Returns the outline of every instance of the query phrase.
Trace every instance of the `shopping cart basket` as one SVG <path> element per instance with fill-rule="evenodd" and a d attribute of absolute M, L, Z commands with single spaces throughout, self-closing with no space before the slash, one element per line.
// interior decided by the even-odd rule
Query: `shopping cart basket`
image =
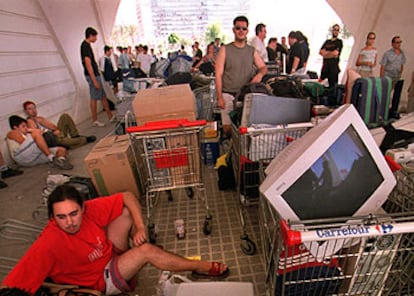
<path fill-rule="evenodd" d="M 270 163 L 270 161 L 292 141 L 304 135 L 314 125 L 310 123 L 302 123 L 276 126 L 262 125 L 255 125 L 249 128 L 243 127 L 237 128 L 233 123 L 232 128 L 232 135 L 231 156 L 236 182 L 238 197 L 240 219 L 243 230 L 241 237 L 241 249 L 247 255 L 254 255 L 256 248 L 254 242 L 250 240 L 246 232 L 244 213 L 243 207 L 247 205 L 257 204 L 259 197 L 259 187 L 260 183 L 259 176 L 259 168 L 260 164 Z"/>
<path fill-rule="evenodd" d="M 198 114 L 197 119 L 204 119 L 208 121 L 212 121 L 215 120 L 215 113 L 219 114 L 219 110 L 217 106 L 217 97 L 215 92 L 215 88 L 210 85 L 206 85 L 195 89 L 193 91 L 196 101 L 197 111 Z M 214 80 L 214 77 L 209 78 Z"/>
<path fill-rule="evenodd" d="M 260 229 L 265 260 L 267 289 L 268 295 L 414 295 L 414 218 L 413 195 L 407 195 L 397 188 L 404 184 L 399 184 L 377 214 L 360 217 L 355 217 L 288 222 L 281 219 L 266 198 L 261 196 L 259 205 Z M 335 250 L 337 245 L 341 247 L 335 253 L 329 252 L 316 254 L 309 251 L 328 241 Z M 401 176 L 397 180 L 406 182 L 405 176 Z"/>
<path fill-rule="evenodd" d="M 156 239 L 155 224 L 152 220 L 152 213 L 157 201 L 160 192 L 169 190 L 182 188 L 186 189 L 188 197 L 193 197 L 193 188 L 197 189 L 200 197 L 204 202 L 206 210 L 206 214 L 203 228 L 203 232 L 207 235 L 211 233 L 211 229 L 212 217 L 209 210 L 205 189 L 202 177 L 202 168 L 199 143 L 200 132 L 206 123 L 204 120 L 197 121 L 179 120 L 170 120 L 166 121 L 148 122 L 143 126 L 127 127 L 127 131 L 134 151 L 138 170 L 146 191 L 147 225 L 150 242 L 154 243 Z"/>

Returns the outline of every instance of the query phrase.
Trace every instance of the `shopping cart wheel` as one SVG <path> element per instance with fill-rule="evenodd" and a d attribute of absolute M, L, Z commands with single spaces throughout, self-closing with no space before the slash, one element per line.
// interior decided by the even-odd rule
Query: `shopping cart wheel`
<path fill-rule="evenodd" d="M 192 188 L 190 187 L 186 187 L 188 188 L 185 188 L 187 195 L 189 198 L 193 198 L 194 194 L 194 192 Z"/>
<path fill-rule="evenodd" d="M 212 216 L 209 214 L 207 214 L 205 219 L 203 228 L 203 232 L 206 236 L 207 235 L 211 234 L 212 230 Z"/>
<path fill-rule="evenodd" d="M 150 223 L 148 226 L 148 233 L 149 241 L 151 244 L 155 244 L 156 242 L 156 238 L 155 225 L 154 223 Z"/>
<path fill-rule="evenodd" d="M 240 247 L 245 255 L 254 255 L 256 252 L 256 246 L 254 242 L 246 235 L 242 235 L 240 239 L 241 239 Z"/>
<path fill-rule="evenodd" d="M 167 193 L 168 201 L 171 201 L 169 202 L 173 201 L 173 197 L 172 192 L 171 190 L 167 190 L 166 193 Z"/>

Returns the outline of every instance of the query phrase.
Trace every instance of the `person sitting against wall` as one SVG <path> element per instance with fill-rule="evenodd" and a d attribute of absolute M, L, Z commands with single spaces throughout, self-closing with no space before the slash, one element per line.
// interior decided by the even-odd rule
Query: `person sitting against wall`
<path fill-rule="evenodd" d="M 51 121 L 44 117 L 38 115 L 37 110 L 36 104 L 32 101 L 27 101 L 23 103 L 23 107 L 24 111 L 27 116 L 27 122 L 28 128 L 33 129 L 38 129 L 42 130 L 47 143 L 49 147 L 62 146 L 66 148 L 71 149 L 96 141 L 96 136 L 80 136 L 78 130 L 71 116 L 64 112 L 59 118 L 57 125 Z M 56 143 L 53 143 L 53 136 L 57 137 L 56 138 Z M 52 137 L 52 139 L 49 143 L 48 137 Z M 48 133 L 50 134 L 45 137 L 44 135 Z"/>
<path fill-rule="evenodd" d="M 66 170 L 72 169 L 73 165 L 68 162 L 66 158 L 66 148 L 59 146 L 50 148 L 48 147 L 44 138 L 42 130 L 38 129 L 32 129 L 27 126 L 27 120 L 17 115 L 13 115 L 9 117 L 9 125 L 12 130 L 8 132 L 6 139 L 12 159 L 20 166 L 29 167 L 40 164 L 49 163 L 51 166 Z"/>

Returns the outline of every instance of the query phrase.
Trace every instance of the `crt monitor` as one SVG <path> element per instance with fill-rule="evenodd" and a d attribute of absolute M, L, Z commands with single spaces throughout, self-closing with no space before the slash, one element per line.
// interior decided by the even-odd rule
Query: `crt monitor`
<path fill-rule="evenodd" d="M 396 183 L 395 179 L 378 147 L 357 111 L 352 105 L 344 105 L 337 110 L 312 129 L 301 138 L 294 141 L 277 156 L 269 165 L 266 170 L 266 178 L 260 187 L 260 191 L 270 202 L 282 218 L 291 221 L 342 217 L 361 216 L 376 212 L 385 201 Z M 330 252 L 338 250 L 341 246 L 337 241 L 335 249 Z M 314 251 L 323 254 L 320 249 Z"/>

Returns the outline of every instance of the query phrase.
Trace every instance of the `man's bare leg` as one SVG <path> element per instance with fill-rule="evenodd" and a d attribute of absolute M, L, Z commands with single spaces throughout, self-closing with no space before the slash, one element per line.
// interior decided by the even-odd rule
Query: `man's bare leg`
<path fill-rule="evenodd" d="M 90 108 L 92 116 L 92 121 L 94 122 L 98 120 L 97 113 L 97 100 L 93 99 L 90 99 Z"/>
<path fill-rule="evenodd" d="M 120 274 L 125 280 L 129 280 L 132 278 L 148 263 L 161 270 L 166 270 L 175 272 L 188 271 L 194 271 L 207 274 L 211 267 L 211 262 L 187 259 L 178 255 L 171 253 L 148 243 L 146 243 L 138 247 L 134 247 L 120 256 L 118 258 L 118 266 Z M 224 272 L 228 268 L 223 263 L 221 272 Z"/>
<path fill-rule="evenodd" d="M 149 263 L 161 270 L 176 271 L 195 271 L 203 273 L 207 273 L 211 267 L 211 262 L 195 260 L 190 260 L 175 254 L 171 253 L 151 244 L 145 243 L 137 247 L 133 247 L 129 250 L 129 235 L 132 229 L 132 221 L 128 210 L 125 207 L 122 214 L 116 219 L 108 225 L 107 231 L 108 239 L 110 239 L 116 248 L 121 251 L 127 251 L 118 257 L 118 267 L 122 277 L 127 281 L 131 279 L 148 263 Z M 221 273 L 226 270 L 227 266 L 222 265 Z"/>
<path fill-rule="evenodd" d="M 106 113 L 108 117 L 108 119 L 110 119 L 114 116 L 113 115 L 109 107 L 109 104 L 107 98 L 104 96 L 102 99 L 102 104 Z"/>

